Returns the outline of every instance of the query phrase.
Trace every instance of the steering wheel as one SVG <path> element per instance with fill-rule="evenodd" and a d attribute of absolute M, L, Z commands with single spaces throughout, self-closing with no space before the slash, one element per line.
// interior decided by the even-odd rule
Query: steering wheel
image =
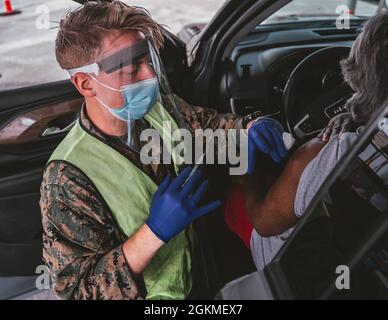
<path fill-rule="evenodd" d="M 284 108 L 283 113 L 285 117 L 286 124 L 290 132 L 300 144 L 309 139 L 310 139 L 318 133 L 326 126 L 330 119 L 338 114 L 346 111 L 344 106 L 346 101 L 350 96 L 353 91 L 342 79 L 340 83 L 326 90 L 319 90 L 318 96 L 313 98 L 311 103 L 302 106 L 300 102 L 302 95 L 308 94 L 303 88 L 306 84 L 306 80 L 314 71 L 323 66 L 327 65 L 328 61 L 334 64 L 338 72 L 340 72 L 340 67 L 339 62 L 344 58 L 348 57 L 351 48 L 347 46 L 335 46 L 321 49 L 312 53 L 300 62 L 292 72 L 288 80 L 283 94 L 284 104 Z"/>

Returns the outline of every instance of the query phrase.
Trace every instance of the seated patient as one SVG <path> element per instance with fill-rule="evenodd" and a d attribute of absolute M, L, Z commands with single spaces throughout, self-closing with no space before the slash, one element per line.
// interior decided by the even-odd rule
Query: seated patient
<path fill-rule="evenodd" d="M 279 177 L 267 188 L 262 180 L 256 176 L 244 176 L 243 187 L 239 186 L 231 190 L 226 204 L 225 219 L 227 224 L 244 242 L 251 250 L 256 267 L 261 270 L 271 261 L 291 233 L 299 218 L 303 216 L 310 202 L 326 178 L 357 137 L 357 133 L 388 96 L 388 65 L 385 60 L 388 55 L 388 14 L 384 13 L 373 17 L 366 24 L 364 30 L 358 37 L 354 43 L 349 57 L 341 62 L 342 69 L 345 80 L 356 93 L 346 102 L 348 113 L 333 119 L 319 138 L 315 138 L 300 147 L 289 159 Z M 341 133 L 330 136 L 330 131 L 340 129 Z M 345 132 L 352 128 L 360 127 L 355 132 Z"/>

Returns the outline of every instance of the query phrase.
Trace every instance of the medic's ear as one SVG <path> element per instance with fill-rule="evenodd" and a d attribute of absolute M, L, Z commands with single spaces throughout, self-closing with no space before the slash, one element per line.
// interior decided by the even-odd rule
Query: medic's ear
<path fill-rule="evenodd" d="M 82 72 L 79 72 L 72 76 L 71 81 L 76 88 L 80 93 L 82 95 L 85 97 L 94 97 L 96 94 L 95 88 L 95 84 L 90 75 L 87 74 Z"/>

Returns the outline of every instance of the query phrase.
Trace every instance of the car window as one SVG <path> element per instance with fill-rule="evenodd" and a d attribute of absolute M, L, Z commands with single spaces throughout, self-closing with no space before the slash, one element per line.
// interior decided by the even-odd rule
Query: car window
<path fill-rule="evenodd" d="M 67 12 L 81 6 L 74 1 L 66 0 L 52 0 L 48 1 L 38 0 L 11 0 L 12 9 L 21 12 L 17 14 L 0 16 L 0 91 L 56 81 L 69 78 L 68 74 L 57 65 L 54 53 L 54 43 L 58 29 L 59 22 Z M 127 4 L 145 7 L 154 19 L 163 25 L 174 34 L 178 33 L 185 25 L 192 23 L 208 23 L 213 16 L 225 1 L 221 0 L 201 0 L 194 5 L 192 1 L 186 0 L 167 0 L 163 1 L 147 0 L 125 0 Z M 1 4 L 0 10 L 5 10 Z"/>
<path fill-rule="evenodd" d="M 341 15 L 344 16 L 349 12 L 349 18 L 354 19 L 362 17 L 368 17 L 374 15 L 378 8 L 378 1 L 374 1 L 356 0 L 352 1 L 336 0 L 327 0 L 323 1 L 317 0 L 309 0 L 307 5 L 306 0 L 294 0 L 285 6 L 263 22 L 262 25 L 271 24 L 276 24 L 298 22 L 330 19 L 329 20 L 335 19 Z"/>
<path fill-rule="evenodd" d="M 346 165 L 327 191 L 321 197 L 312 214 L 304 217 L 290 240 L 275 259 L 275 265 L 284 277 L 288 292 L 293 298 L 306 299 L 333 298 L 371 298 L 375 299 L 388 298 L 388 137 L 381 131 L 377 131 L 365 142 L 357 153 Z"/>

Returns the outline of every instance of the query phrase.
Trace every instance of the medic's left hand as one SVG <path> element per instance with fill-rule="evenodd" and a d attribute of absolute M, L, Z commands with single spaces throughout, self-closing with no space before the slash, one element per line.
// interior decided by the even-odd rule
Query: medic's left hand
<path fill-rule="evenodd" d="M 150 214 L 147 221 L 147 225 L 157 237 L 165 243 L 181 232 L 196 219 L 213 211 L 221 205 L 221 201 L 217 200 L 206 204 L 201 204 L 204 198 L 209 185 L 200 169 L 190 178 L 189 178 L 192 167 L 187 167 L 174 179 L 169 175 L 164 179 L 153 196 L 150 209 Z"/>
<path fill-rule="evenodd" d="M 265 118 L 254 122 L 248 130 L 248 175 L 253 174 L 257 159 L 258 153 L 263 153 L 270 156 L 275 163 L 281 163 L 286 156 L 287 152 L 282 138 L 283 130 L 282 125 L 276 120 L 269 118 Z"/>

